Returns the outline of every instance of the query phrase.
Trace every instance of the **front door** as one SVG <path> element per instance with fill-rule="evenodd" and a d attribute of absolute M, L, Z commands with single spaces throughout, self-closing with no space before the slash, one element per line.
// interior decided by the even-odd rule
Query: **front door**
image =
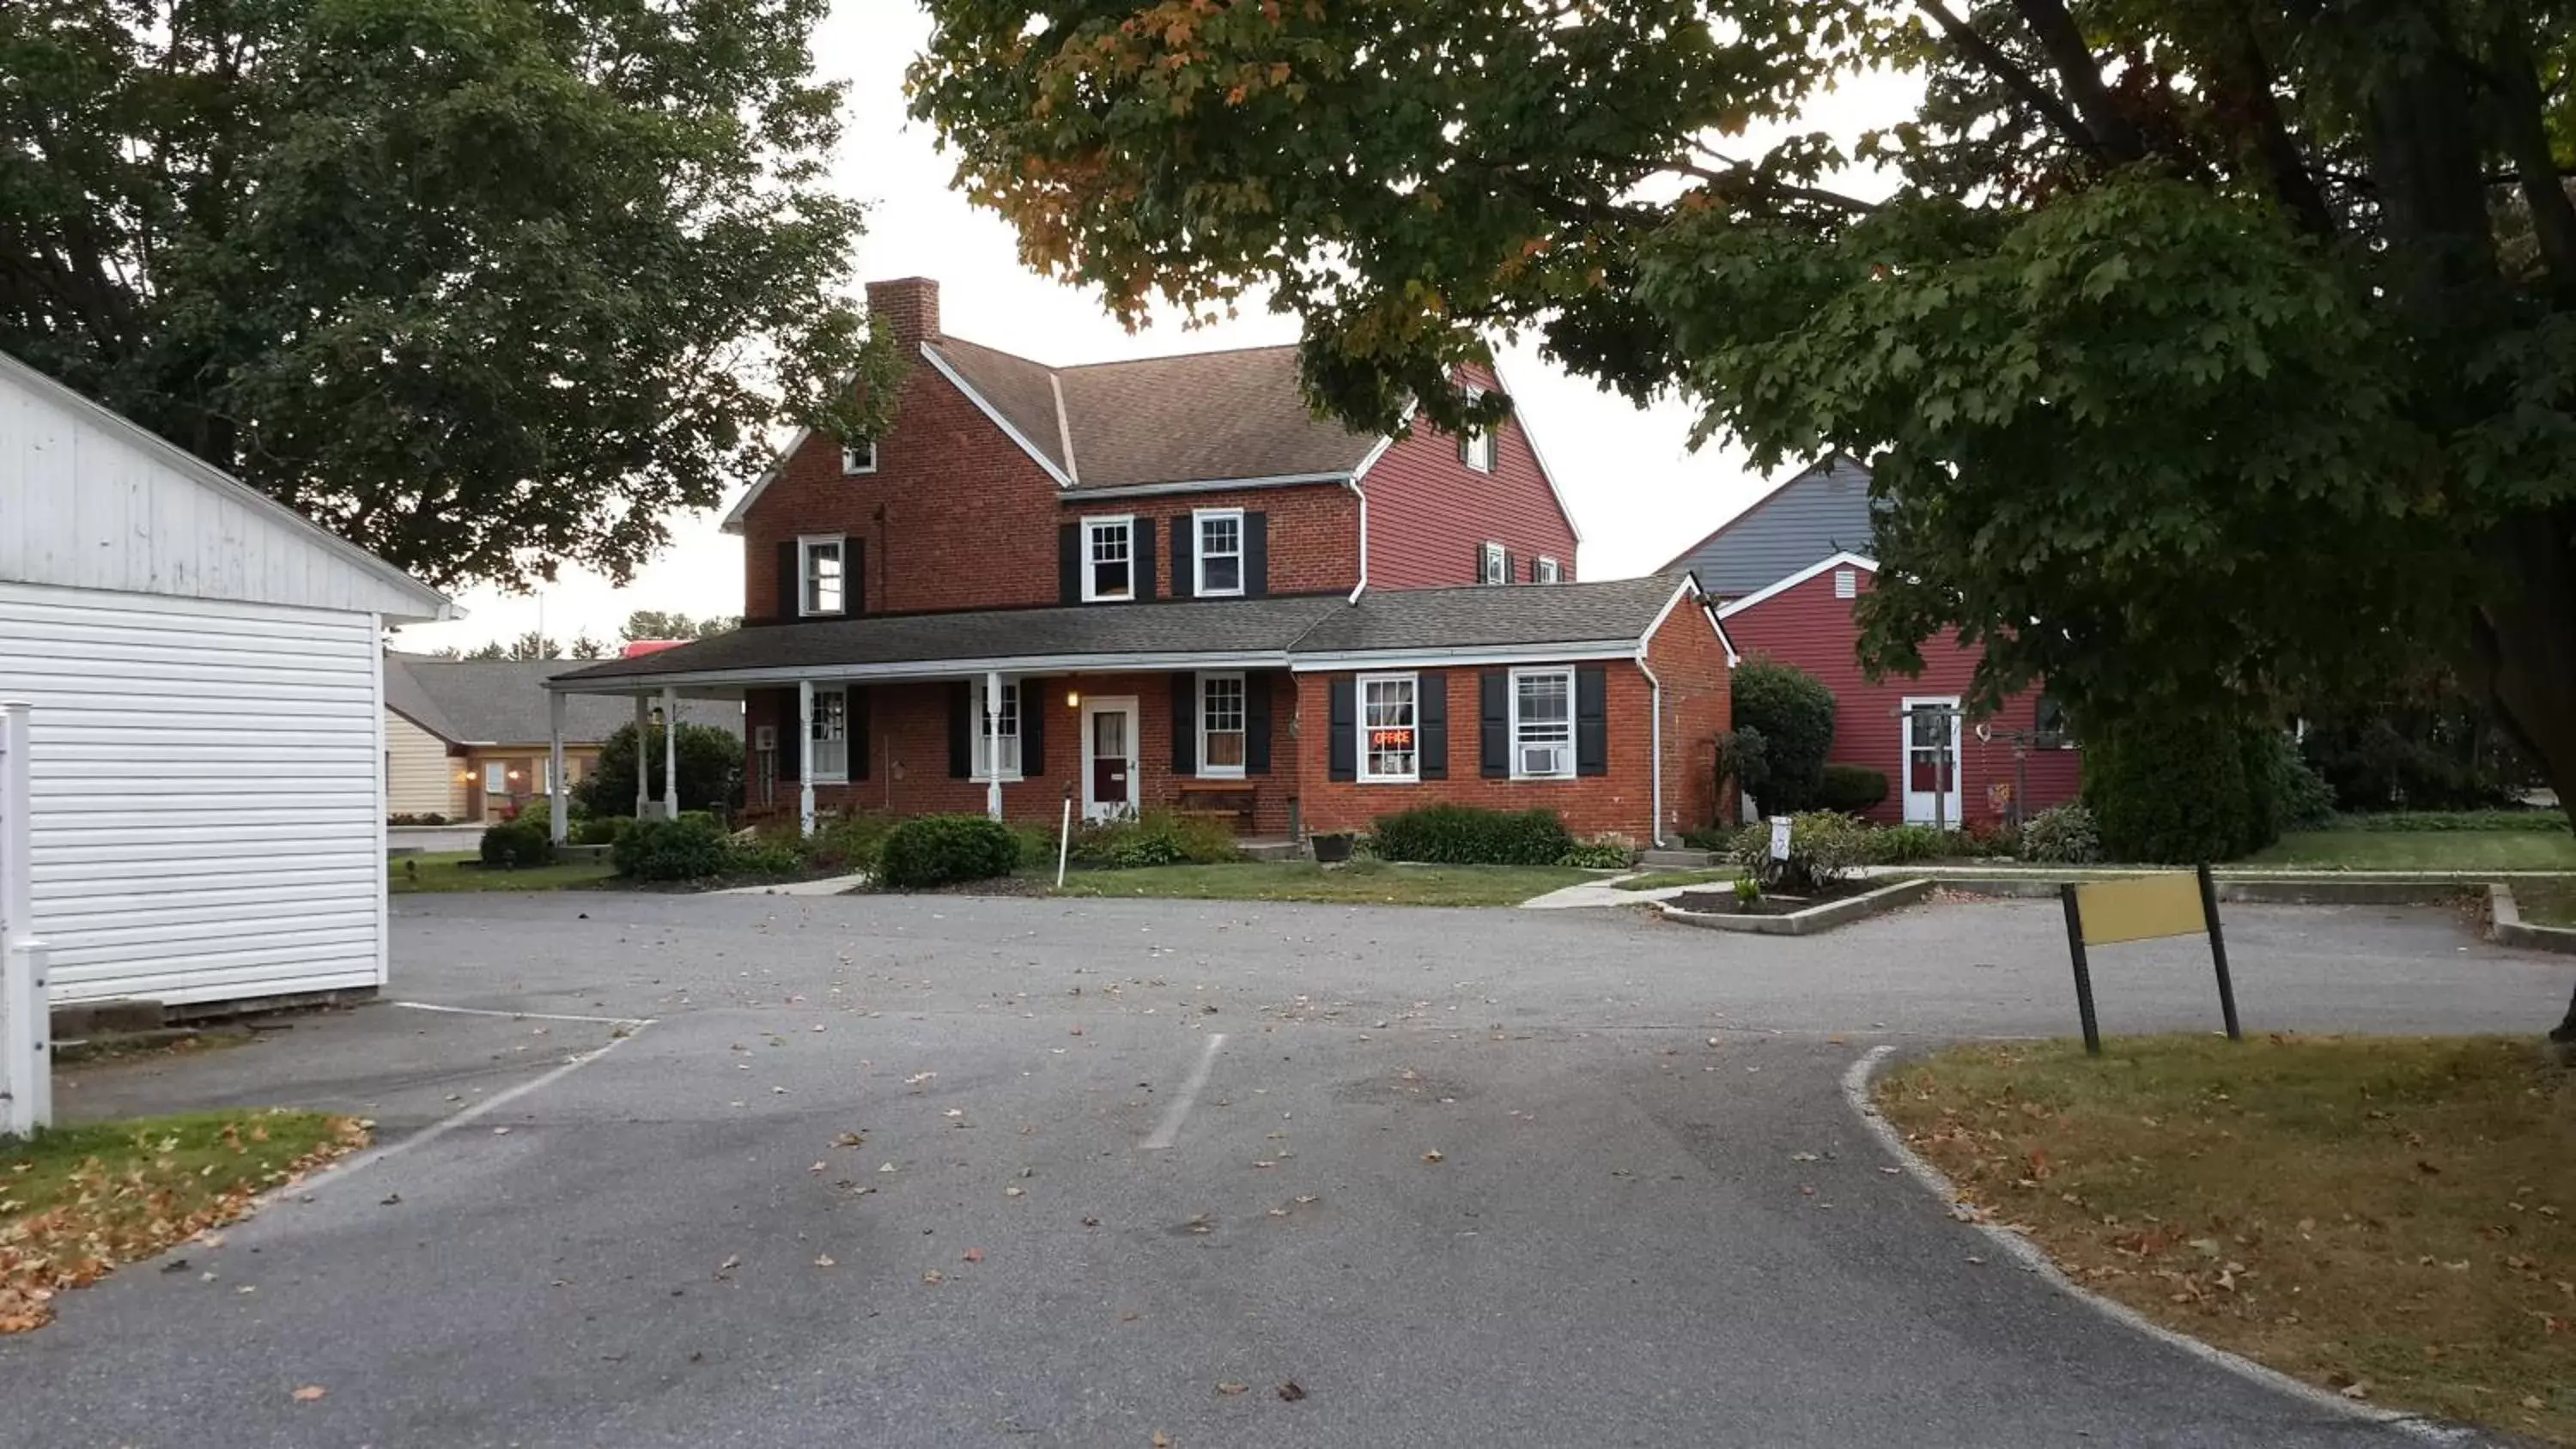
<path fill-rule="evenodd" d="M 1907 697 L 1903 702 L 1903 716 L 1899 721 L 1904 750 L 1904 822 L 1957 828 L 1961 827 L 1960 734 L 1959 698 L 1953 697 Z"/>
<path fill-rule="evenodd" d="M 1085 819 L 1106 819 L 1136 812 L 1137 801 L 1136 701 L 1132 698 L 1085 700 L 1082 707 L 1084 784 Z"/>

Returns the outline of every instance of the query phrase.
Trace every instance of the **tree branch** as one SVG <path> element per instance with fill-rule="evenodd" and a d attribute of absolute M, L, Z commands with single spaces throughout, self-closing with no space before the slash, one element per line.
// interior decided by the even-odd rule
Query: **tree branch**
<path fill-rule="evenodd" d="M 1958 49 L 2034 107 L 2067 141 L 2089 157 L 2099 160 L 2109 159 L 2102 142 L 2067 105 L 1962 18 L 1937 0 L 1921 0 L 1923 10 L 1933 18 Z"/>
<path fill-rule="evenodd" d="M 2576 206 L 2569 201 L 2551 147 L 2542 92 L 2519 5 L 2508 10 L 2498 31 L 2494 71 L 2506 140 L 2531 218 L 2540 256 L 2553 282 L 2562 290 L 2576 288 Z"/>
<path fill-rule="evenodd" d="M 2244 92 L 2241 98 L 2253 122 L 2255 146 L 2269 174 L 2276 195 L 2309 234 L 2322 238 L 2334 235 L 2338 222 L 2288 127 L 2274 95 L 2272 71 L 2247 13 L 2238 11 L 2235 18 L 2239 70 Z"/>
<path fill-rule="evenodd" d="M 2062 0 L 2013 0 L 2014 6 L 2033 33 L 2067 93 L 2112 162 L 2124 164 L 2142 160 L 2146 154 L 2145 140 L 2103 82 L 2100 67 Z"/>
<path fill-rule="evenodd" d="M 1752 167 L 1740 162 L 1729 162 L 1735 169 L 1727 172 L 1716 171 L 1685 161 L 1668 162 L 1668 169 L 1703 180 L 1720 187 L 1741 187 L 1779 198 L 1805 201 L 1858 215 L 1874 214 L 1879 205 L 1824 189 L 1763 178 Z"/>

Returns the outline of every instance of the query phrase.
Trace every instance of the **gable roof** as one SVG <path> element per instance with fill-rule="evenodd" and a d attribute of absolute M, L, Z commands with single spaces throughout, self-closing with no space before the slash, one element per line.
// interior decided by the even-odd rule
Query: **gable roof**
<path fill-rule="evenodd" d="M 1506 587 L 1485 585 L 1376 591 L 1326 617 L 1299 639 L 1292 650 L 1300 667 L 1326 667 L 1329 661 L 1370 653 L 1469 654 L 1497 650 L 1632 647 L 1652 630 L 1689 579 L 1669 574 L 1613 581 Z"/>
<path fill-rule="evenodd" d="M 385 673 L 387 707 L 452 744 L 519 745 L 549 742 L 552 734 L 546 680 L 565 669 L 563 660 L 452 660 L 387 652 Z M 624 700 L 603 696 L 568 696 L 564 736 L 568 743 L 596 744 L 633 721 L 632 707 Z M 740 736 L 741 709 L 730 701 L 683 701 L 678 715 L 684 723 L 716 726 Z"/>
<path fill-rule="evenodd" d="M 1760 590 L 1824 555 L 1844 550 L 1868 550 L 1875 547 L 1869 469 L 1837 452 L 1794 476 L 1676 557 L 1666 569 L 1693 571 L 1712 595 L 1733 599 Z"/>
<path fill-rule="evenodd" d="M 1721 621 L 1753 608 L 1834 568 L 1848 567 L 1875 575 L 1878 568 L 1876 561 L 1856 553 L 1845 551 L 1833 554 L 1784 577 L 1761 589 L 1723 604 L 1717 612 Z"/>

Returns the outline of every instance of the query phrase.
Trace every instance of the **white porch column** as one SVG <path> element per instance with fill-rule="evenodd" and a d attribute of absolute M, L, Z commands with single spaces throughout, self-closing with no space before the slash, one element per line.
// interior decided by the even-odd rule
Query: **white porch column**
<path fill-rule="evenodd" d="M 797 731 L 795 755 L 799 764 L 799 812 L 801 834 L 809 837 L 814 834 L 816 826 L 816 803 L 811 756 L 813 748 L 812 727 L 814 704 L 814 688 L 811 679 L 800 679 L 798 686 L 799 706 L 795 727 Z"/>
<path fill-rule="evenodd" d="M 636 770 L 635 817 L 640 820 L 647 816 L 650 801 L 649 782 L 649 746 L 650 708 L 647 695 L 639 692 L 635 698 Z"/>
<path fill-rule="evenodd" d="M 988 769 L 987 806 L 989 818 L 998 821 L 1003 818 L 1002 784 L 997 767 L 1002 676 L 998 671 L 988 671 L 985 680 L 984 693 L 985 705 L 984 740 L 993 742 L 987 747 L 981 740 L 977 744 L 977 754 Z M 1023 700 L 1022 709 L 1027 709 L 1027 702 Z"/>
<path fill-rule="evenodd" d="M 564 734 L 567 706 L 565 697 L 559 690 L 549 694 L 550 738 L 550 831 L 552 842 L 559 847 L 568 841 L 567 786 L 565 776 Z"/>
<path fill-rule="evenodd" d="M 665 817 L 675 819 L 680 811 L 677 772 L 676 742 L 678 721 L 677 710 L 678 696 L 675 687 L 666 685 L 662 691 L 661 700 L 664 734 L 665 790 L 664 795 Z"/>

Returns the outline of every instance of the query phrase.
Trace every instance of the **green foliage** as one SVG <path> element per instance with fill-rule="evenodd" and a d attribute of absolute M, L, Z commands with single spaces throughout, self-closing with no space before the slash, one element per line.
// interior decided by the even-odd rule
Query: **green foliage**
<path fill-rule="evenodd" d="M 2570 822 L 2563 813 L 2539 810 L 2493 810 L 2485 811 L 2432 811 L 2371 814 L 2339 814 L 2329 817 L 2322 828 L 2376 832 L 2449 832 L 2538 831 L 2564 833 L 2570 830 Z"/>
<path fill-rule="evenodd" d="M 2303 754 L 2298 743 L 2284 731 L 2270 730 L 2258 732 L 2257 760 L 2264 775 L 2271 813 L 2277 832 L 2320 828 L 2335 812 L 2335 792 L 2320 771 Z"/>
<path fill-rule="evenodd" d="M 1681 834 L 1682 844 L 1689 849 L 1724 853 L 1732 850 L 1741 827 L 1721 823 L 1684 830 Z"/>
<path fill-rule="evenodd" d="M 2530 764 L 2496 724 L 2492 713 L 2443 670 L 2424 670 L 2367 699 L 2300 708 L 2308 723 L 2301 751 L 2331 785 L 2336 809 L 2351 812 L 2478 809 L 2509 804 L 2535 777 Z"/>
<path fill-rule="evenodd" d="M 1828 763 L 1823 767 L 1816 802 L 1819 807 L 1859 815 L 1885 801 L 1889 790 L 1888 778 L 1883 772 L 1859 766 Z"/>
<path fill-rule="evenodd" d="M 1823 778 L 1834 735 L 1835 702 L 1830 690 L 1812 675 L 1796 666 L 1766 658 L 1753 658 L 1732 671 L 1732 717 L 1739 732 L 1755 731 L 1763 742 L 1765 790 L 1750 791 L 1765 815 L 1800 812 L 1822 805 Z"/>
<path fill-rule="evenodd" d="M 2186 864 L 2234 859 L 2270 843 L 2264 799 L 2247 775 L 2247 731 L 2234 723 L 2180 712 L 2162 712 L 2095 729 L 2089 735 L 2085 763 L 2084 801 L 2098 824 L 2101 848 L 2112 858 L 2129 862 Z"/>
<path fill-rule="evenodd" d="M 1212 864 L 1238 859 L 1241 852 L 1231 832 L 1221 822 L 1158 811 L 1140 816 L 1090 824 L 1080 829 L 1071 845 L 1071 860 L 1086 867 L 1135 868 L 1180 864 Z M 1044 844 L 1044 858 L 1051 864 L 1056 846 L 1051 835 Z"/>
<path fill-rule="evenodd" d="M 1740 726 L 1717 737 L 1716 779 L 1718 800 L 1729 800 L 1739 791 L 1760 801 L 1769 790 L 1771 768 L 1767 741 L 1758 727 Z"/>
<path fill-rule="evenodd" d="M 554 850 L 547 822 L 522 818 L 487 826 L 480 840 L 480 858 L 487 867 L 515 869 L 549 864 L 553 860 Z"/>
<path fill-rule="evenodd" d="M 672 820 L 650 819 L 632 821 L 611 845 L 611 861 L 619 875 L 646 881 L 681 881 L 702 880 L 723 874 L 733 863 L 732 844 L 725 832 L 708 816 L 686 813 Z"/>
<path fill-rule="evenodd" d="M 847 384 L 892 376 L 892 338 L 872 339 L 847 296 L 862 207 L 822 184 L 839 131 L 839 87 L 816 80 L 808 43 L 826 0 L 550 0 L 140 5 L 101 0 L 11 0 L 0 13 L 0 266 L 0 346 L 433 583 L 534 583 L 567 561 L 622 580 L 668 541 L 667 518 L 712 506 L 766 464 L 777 421 L 881 432 L 888 390 Z"/>
<path fill-rule="evenodd" d="M 895 822 L 888 817 L 863 813 L 819 820 L 815 834 L 802 844 L 806 858 L 812 869 L 832 875 L 875 871 L 879 846 Z"/>
<path fill-rule="evenodd" d="M 926 815 L 901 821 L 885 833 L 879 845 L 877 879 L 892 889 L 909 890 L 1006 876 L 1019 866 L 1021 842 L 1008 827 L 983 815 Z"/>
<path fill-rule="evenodd" d="M 1555 863 L 1564 866 L 1591 869 L 1623 869 L 1635 863 L 1637 853 L 1636 842 L 1625 836 L 1612 831 L 1572 845 Z"/>
<path fill-rule="evenodd" d="M 2079 804 L 2063 804 L 2037 812 L 2025 821 L 2021 830 L 2019 855 L 2026 860 L 2039 863 L 2083 865 L 2097 862 L 2103 857 L 2100 830 L 2091 812 Z"/>
<path fill-rule="evenodd" d="M 1788 860 L 1774 860 L 1770 853 L 1771 826 L 1759 821 L 1740 828 L 1732 845 L 1729 862 L 1765 886 L 1800 895 L 1830 888 L 1845 881 L 1857 867 L 1870 863 L 1873 837 L 1882 833 L 1838 812 L 1818 810 L 1792 816 Z"/>
<path fill-rule="evenodd" d="M 631 827 L 632 817 L 608 816 L 593 816 L 576 819 L 570 826 L 570 833 L 573 843 L 583 845 L 611 845 L 627 827 Z"/>
<path fill-rule="evenodd" d="M 1737 877 L 1733 885 L 1733 890 L 1740 906 L 1749 907 L 1759 902 L 1764 895 L 1760 882 L 1748 875 Z"/>
<path fill-rule="evenodd" d="M 1951 833 L 1926 826 L 1909 824 L 1878 829 L 1869 833 L 1867 855 L 1869 863 L 1881 865 L 1913 864 L 1954 853 L 1949 847 Z"/>
<path fill-rule="evenodd" d="M 1371 838 L 1372 852 L 1382 860 L 1458 864 L 1515 865 L 1551 865 L 1573 848 L 1573 839 L 1555 811 L 1540 809 L 1512 813 L 1443 802 L 1376 817 Z"/>
<path fill-rule="evenodd" d="M 721 811 L 729 808 L 739 789 L 744 758 L 742 740 L 720 727 L 682 722 L 677 739 L 681 807 L 685 811 Z M 592 816 L 633 815 L 636 792 L 636 728 L 630 723 L 611 733 L 590 773 L 572 786 L 571 795 L 577 809 Z M 658 724 L 645 731 L 649 797 L 661 801 L 665 782 L 663 730 Z"/>
<path fill-rule="evenodd" d="M 749 838 L 731 841 L 724 873 L 728 875 L 787 878 L 805 875 L 808 865 L 808 855 L 796 838 L 772 834 L 756 834 Z"/>

